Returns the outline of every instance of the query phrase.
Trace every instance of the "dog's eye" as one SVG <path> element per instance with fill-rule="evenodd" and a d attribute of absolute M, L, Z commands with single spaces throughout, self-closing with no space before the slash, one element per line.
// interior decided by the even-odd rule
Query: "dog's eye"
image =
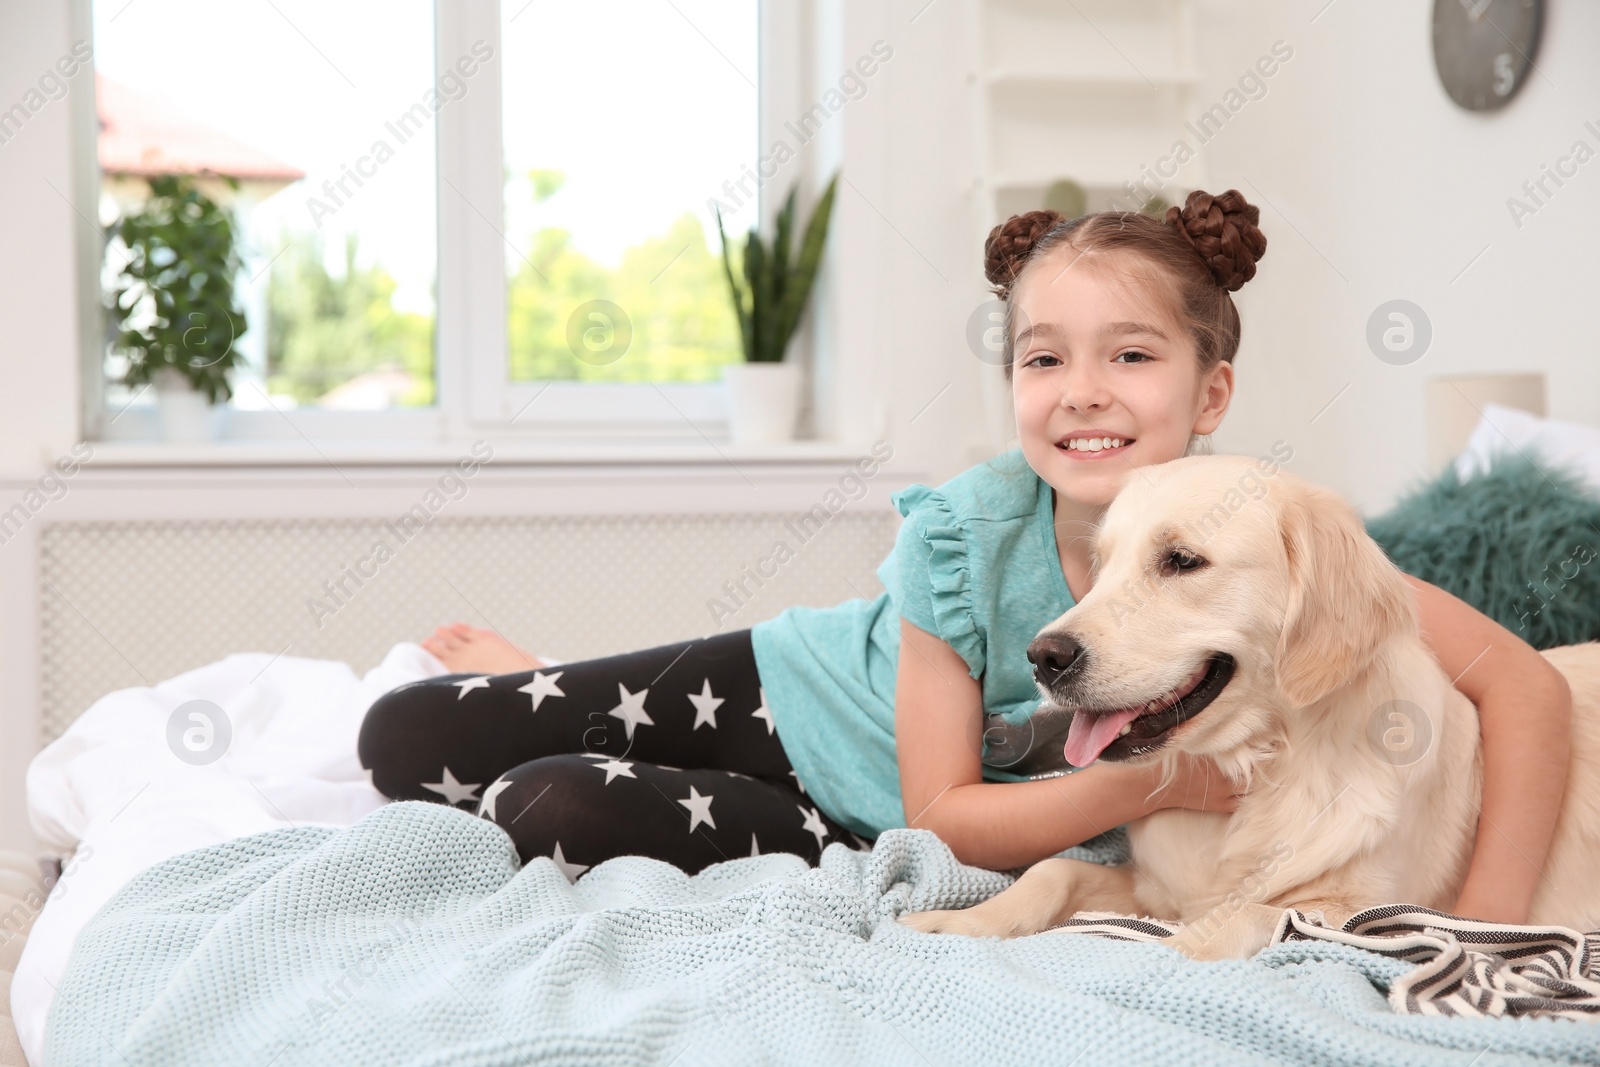
<path fill-rule="evenodd" d="M 1161 560 L 1160 571 L 1164 577 L 1169 577 L 1177 574 L 1194 570 L 1203 565 L 1206 561 L 1200 557 L 1181 549 L 1173 549 Z"/>

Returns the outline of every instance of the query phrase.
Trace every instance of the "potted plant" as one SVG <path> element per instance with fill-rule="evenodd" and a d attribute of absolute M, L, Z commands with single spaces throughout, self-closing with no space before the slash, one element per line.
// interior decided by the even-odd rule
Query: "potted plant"
<path fill-rule="evenodd" d="M 734 271 L 719 209 L 716 215 L 724 266 L 741 332 L 743 361 L 723 367 L 730 411 L 730 434 L 734 445 L 790 440 L 794 435 L 800 399 L 800 369 L 797 362 L 784 360 L 809 297 L 825 244 L 838 177 L 836 172 L 816 206 L 797 249 L 794 243 L 797 186 L 792 188 L 776 220 L 776 234 L 770 247 L 764 242 L 757 227 L 751 227 L 744 245 L 741 278 Z"/>
<path fill-rule="evenodd" d="M 109 235 L 120 239 L 128 257 L 118 273 L 110 307 L 114 328 L 113 351 L 129 359 L 120 381 L 129 386 L 154 384 L 163 436 L 167 440 L 201 440 L 215 435 L 216 405 L 232 397 L 227 375 L 237 359 L 234 341 L 247 330 L 246 319 L 236 297 L 235 282 L 241 267 L 233 219 L 217 202 L 198 189 L 190 176 L 151 177 L 149 199 L 110 226 Z M 233 189 L 238 187 L 237 179 L 223 178 Z"/>

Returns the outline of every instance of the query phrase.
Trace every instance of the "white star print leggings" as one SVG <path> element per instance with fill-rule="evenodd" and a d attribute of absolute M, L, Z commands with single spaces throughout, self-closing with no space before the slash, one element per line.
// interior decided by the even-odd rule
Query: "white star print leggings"
<path fill-rule="evenodd" d="M 374 701 L 361 726 L 358 755 L 377 789 L 388 797 L 452 803 L 493 821 L 510 835 L 521 857 L 550 856 L 572 878 L 605 859 L 626 854 L 656 857 L 692 873 L 719 861 L 774 851 L 795 852 L 815 864 L 825 844 L 870 845 L 826 816 L 806 797 L 777 736 L 758 676 L 748 629 L 618 655 L 502 675 L 449 674 L 400 686 Z"/>

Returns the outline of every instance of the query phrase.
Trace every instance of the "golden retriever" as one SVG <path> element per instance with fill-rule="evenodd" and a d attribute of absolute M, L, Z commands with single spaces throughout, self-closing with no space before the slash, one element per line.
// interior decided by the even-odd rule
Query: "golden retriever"
<path fill-rule="evenodd" d="M 1079 604 L 1042 630 L 1027 652 L 1046 703 L 1037 714 L 1072 714 L 1065 750 L 1068 762 L 1166 760 L 1179 751 L 1212 757 L 1248 790 L 1233 814 L 1165 808 L 1129 825 L 1130 864 L 1107 866 L 1057 857 L 1033 865 L 1008 889 L 974 908 L 906 914 L 899 920 L 922 931 L 1007 936 L 1034 934 L 1089 909 L 1181 920 L 1186 926 L 1166 942 L 1197 959 L 1246 958 L 1268 944 L 1284 908 L 1317 911 L 1334 927 L 1367 906 L 1400 902 L 1449 911 L 1463 882 L 1476 837 L 1482 768 L 1476 708 L 1453 685 L 1422 640 L 1412 591 L 1348 504 L 1331 491 L 1242 456 L 1195 456 L 1139 470 L 1108 508 L 1097 536 L 1095 585 Z M 1600 643 L 1546 650 L 1573 692 L 1573 747 L 1566 797 L 1528 922 L 1593 930 L 1600 922 Z"/>

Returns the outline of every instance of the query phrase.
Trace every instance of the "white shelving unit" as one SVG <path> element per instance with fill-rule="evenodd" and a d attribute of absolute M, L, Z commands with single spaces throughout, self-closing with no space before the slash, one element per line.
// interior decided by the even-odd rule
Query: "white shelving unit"
<path fill-rule="evenodd" d="M 1193 0 L 969 0 L 967 7 L 975 172 L 973 190 L 979 245 L 995 225 L 1010 215 L 1042 207 L 1047 188 L 1058 179 L 1074 179 L 1087 190 L 1089 210 L 1138 207 L 1154 193 L 1175 204 L 1204 183 L 1203 142 L 1189 126 L 1198 113 Z M 1010 404 L 1003 377 L 984 375 L 992 435 L 1002 446 L 1014 435 Z M 1157 165 L 1182 141 L 1193 154 L 1169 176 L 1157 174 Z"/>

